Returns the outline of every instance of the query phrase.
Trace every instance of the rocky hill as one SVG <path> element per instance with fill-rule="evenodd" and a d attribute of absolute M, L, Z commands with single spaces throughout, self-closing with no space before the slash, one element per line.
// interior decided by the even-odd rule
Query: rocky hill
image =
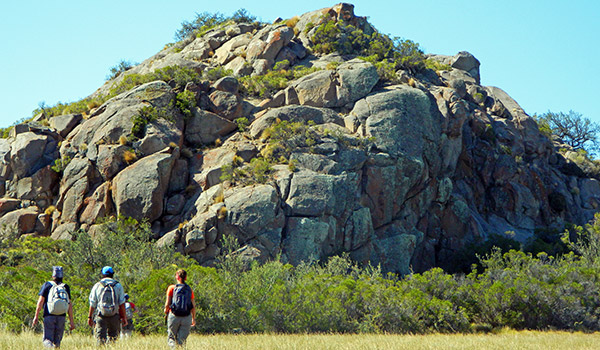
<path fill-rule="evenodd" d="M 78 228 L 96 235 L 102 218 L 119 215 L 150 221 L 158 244 L 170 246 L 209 266 L 220 253 L 224 236 L 235 236 L 243 247 L 236 253 L 261 261 L 277 257 L 293 264 L 346 252 L 356 261 L 380 264 L 384 270 L 402 273 L 447 265 L 466 244 L 482 242 L 491 234 L 506 235 L 525 243 L 537 228 L 562 228 L 566 222 L 583 224 L 593 217 L 600 199 L 600 184 L 557 151 L 561 145 L 541 134 L 536 123 L 512 98 L 499 88 L 480 86 L 479 61 L 466 51 L 452 56 L 428 55 L 429 68 L 407 64 L 387 75 L 378 62 L 356 58 L 352 40 L 345 52 L 325 54 L 330 44 L 320 36 L 332 27 L 339 44 L 356 32 L 374 39 L 379 33 L 347 3 L 271 24 L 251 23 L 225 23 L 176 43 L 100 87 L 88 100 L 84 113 L 53 115 L 43 113 L 12 129 L 8 138 L 0 140 L 0 222 L 5 234 L 50 235 L 56 239 L 69 239 Z"/>

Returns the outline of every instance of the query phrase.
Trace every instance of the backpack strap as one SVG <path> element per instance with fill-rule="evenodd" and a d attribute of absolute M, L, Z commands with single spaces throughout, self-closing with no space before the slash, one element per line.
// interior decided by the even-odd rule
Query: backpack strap
<path fill-rule="evenodd" d="M 115 280 L 110 281 L 104 281 L 102 280 L 98 282 L 102 285 L 102 287 L 110 286 L 109 285 L 114 288 L 119 282 Z"/>

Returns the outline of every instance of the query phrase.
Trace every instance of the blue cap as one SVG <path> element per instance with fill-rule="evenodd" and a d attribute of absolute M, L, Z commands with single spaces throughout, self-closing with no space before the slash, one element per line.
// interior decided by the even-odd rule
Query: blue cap
<path fill-rule="evenodd" d="M 62 278 L 63 276 L 63 270 L 62 266 L 53 266 L 53 270 L 52 277 Z"/>
<path fill-rule="evenodd" d="M 102 274 L 105 275 L 109 274 L 113 274 L 114 272 L 112 268 L 113 267 L 107 266 L 106 266 L 102 268 Z"/>

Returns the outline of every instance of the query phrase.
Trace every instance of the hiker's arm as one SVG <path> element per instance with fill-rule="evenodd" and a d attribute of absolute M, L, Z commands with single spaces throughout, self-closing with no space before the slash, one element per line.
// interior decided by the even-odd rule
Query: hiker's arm
<path fill-rule="evenodd" d="M 167 315 L 169 313 L 170 309 L 170 305 L 172 301 L 172 295 L 169 295 L 168 291 L 167 293 L 166 300 L 164 308 L 164 314 Z"/>
<path fill-rule="evenodd" d="M 70 324 L 70 329 L 71 331 L 75 329 L 75 325 L 73 315 L 72 303 L 70 302 L 69 301 L 68 313 Z"/>
<path fill-rule="evenodd" d="M 126 315 L 125 304 L 124 303 L 119 305 L 119 312 L 121 320 L 123 326 L 126 326 L 128 322 L 127 319 Z"/>
<path fill-rule="evenodd" d="M 95 307 L 90 306 L 88 316 L 88 324 L 90 327 L 94 327 L 94 322 L 93 317 L 95 309 Z"/>
<path fill-rule="evenodd" d="M 195 321 L 196 315 L 195 301 L 192 297 L 191 303 L 192 301 L 192 307 L 191 311 L 192 319 L 192 327 L 196 325 L 196 319 Z"/>
<path fill-rule="evenodd" d="M 32 322 L 32 326 L 35 326 L 37 323 L 39 319 L 39 314 L 44 305 L 45 299 L 43 296 L 39 296 L 37 304 L 35 313 L 34 318 Z"/>

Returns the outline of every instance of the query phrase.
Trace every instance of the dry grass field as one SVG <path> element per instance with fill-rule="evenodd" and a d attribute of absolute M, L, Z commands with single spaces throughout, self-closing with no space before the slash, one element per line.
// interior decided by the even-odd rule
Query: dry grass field
<path fill-rule="evenodd" d="M 209 336 L 191 335 L 188 341 L 187 349 L 213 349 L 250 350 L 254 349 L 269 350 L 273 349 L 290 350 L 312 350 L 316 349 L 345 350 L 382 349 L 409 349 L 413 350 L 428 349 L 523 349 L 600 349 L 600 333 L 591 334 L 559 332 L 512 331 L 508 330 L 493 334 L 444 335 L 440 334 L 428 335 L 299 335 L 219 335 Z M 40 334 L 25 332 L 19 335 L 0 333 L 0 349 L 31 349 L 42 348 Z M 119 341 L 109 349 L 119 350 L 166 349 L 166 336 L 153 336 L 135 336 L 131 339 Z M 95 349 L 95 341 L 91 336 L 77 335 L 65 335 L 61 349 Z"/>

